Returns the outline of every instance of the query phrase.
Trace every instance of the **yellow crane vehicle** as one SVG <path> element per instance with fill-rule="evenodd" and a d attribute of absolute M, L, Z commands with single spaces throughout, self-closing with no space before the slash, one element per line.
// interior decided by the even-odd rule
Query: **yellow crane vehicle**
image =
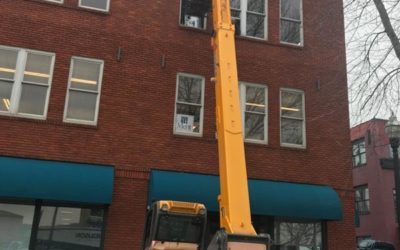
<path fill-rule="evenodd" d="M 214 63 L 215 77 L 211 80 L 215 82 L 216 98 L 216 116 L 219 159 L 220 193 L 218 197 L 220 220 L 220 229 L 214 236 L 207 249 L 212 250 L 268 250 L 268 237 L 257 235 L 251 223 L 251 216 L 248 187 L 240 108 L 235 45 L 235 28 L 231 21 L 230 0 L 212 0 L 213 25 L 214 29 L 212 40 L 212 45 L 214 53 Z M 204 238 L 206 226 L 206 208 L 201 204 L 176 201 L 158 201 L 152 205 L 148 213 L 143 246 L 143 250 L 189 250 L 206 249 L 204 245 Z M 204 0 L 193 0 L 193 4 L 204 4 Z"/>

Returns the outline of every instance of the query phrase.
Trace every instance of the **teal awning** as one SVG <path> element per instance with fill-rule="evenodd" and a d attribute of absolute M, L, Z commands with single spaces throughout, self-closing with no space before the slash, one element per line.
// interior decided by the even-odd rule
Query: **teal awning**
<path fill-rule="evenodd" d="M 251 209 L 253 214 L 297 218 L 323 220 L 342 220 L 342 208 L 340 200 L 335 190 L 327 186 L 303 184 L 262 180 L 249 180 L 249 186 Z M 176 200 L 194 202 L 204 203 L 209 211 L 218 211 L 217 196 L 219 193 L 219 180 L 218 176 L 167 171 L 160 171 L 156 170 L 151 172 L 148 202 L 150 203 L 157 200 Z"/>
<path fill-rule="evenodd" d="M 101 165 L 84 164 L 28 159 L 8 157 L 0 157 L 0 198 L 37 199 L 71 202 L 98 204 L 110 204 L 112 199 L 114 172 L 113 167 Z"/>

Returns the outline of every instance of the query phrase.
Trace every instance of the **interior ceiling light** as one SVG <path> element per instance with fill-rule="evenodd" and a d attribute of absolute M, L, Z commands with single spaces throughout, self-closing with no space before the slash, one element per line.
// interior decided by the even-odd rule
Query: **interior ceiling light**
<path fill-rule="evenodd" d="M 49 74 L 37 73 L 38 72 L 25 71 L 24 74 L 26 75 L 40 77 L 44 78 L 48 78 L 49 76 Z"/>
<path fill-rule="evenodd" d="M 10 107 L 10 103 L 11 104 L 9 99 L 5 98 L 3 98 L 3 101 L 4 105 L 7 109 L 8 111 Z"/>
<path fill-rule="evenodd" d="M 246 105 L 253 106 L 261 107 L 265 107 L 265 105 L 261 104 L 254 103 L 250 103 L 246 102 Z"/>
<path fill-rule="evenodd" d="M 0 71 L 4 72 L 15 73 L 16 70 L 14 69 L 8 68 L 0 67 Z"/>
<path fill-rule="evenodd" d="M 78 78 L 71 78 L 71 81 L 74 82 L 88 84 L 96 85 L 97 83 L 97 81 L 89 80 L 82 79 Z"/>
<path fill-rule="evenodd" d="M 281 110 L 291 111 L 295 112 L 299 112 L 301 110 L 296 108 L 281 107 Z"/>

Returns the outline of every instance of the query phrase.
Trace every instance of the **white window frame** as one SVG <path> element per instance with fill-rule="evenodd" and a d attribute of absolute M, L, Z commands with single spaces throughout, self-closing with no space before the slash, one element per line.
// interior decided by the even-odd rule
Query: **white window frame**
<path fill-rule="evenodd" d="M 263 38 L 252 36 L 247 35 L 247 16 L 248 0 L 240 0 L 240 8 L 241 6 L 240 13 L 240 29 L 241 33 L 240 36 L 246 37 L 254 39 L 264 40 L 268 40 L 268 0 L 264 0 L 265 4 L 265 8 L 264 29 L 264 36 Z M 260 15 L 260 13 L 255 12 L 251 12 L 258 15 Z M 238 9 L 233 9 L 236 10 L 240 10 Z M 232 10 L 232 5 L 231 8 Z"/>
<path fill-rule="evenodd" d="M 6 46 L 0 45 L 0 49 L 16 51 L 17 53 L 17 59 L 13 82 L 13 85 L 11 93 L 10 100 L 11 105 L 8 111 L 0 111 L 0 115 L 19 117 L 32 118 L 30 119 L 46 120 L 51 89 L 55 59 L 55 53 L 34 50 L 15 47 Z M 32 53 L 41 55 L 50 56 L 52 57 L 50 68 L 48 83 L 48 85 L 37 83 L 30 83 L 28 84 L 39 86 L 46 86 L 47 90 L 45 103 L 43 115 L 39 115 L 26 113 L 22 113 L 18 112 L 21 98 L 23 80 L 27 57 L 28 53 Z"/>
<path fill-rule="evenodd" d="M 64 108 L 63 122 L 68 123 L 72 123 L 88 125 L 97 125 L 100 102 L 101 91 L 103 75 L 104 65 L 104 61 L 99 59 L 88 58 L 84 57 L 75 56 L 71 57 L 69 76 L 68 81 L 68 85 Z M 80 89 L 72 88 L 71 87 L 71 82 L 73 70 L 74 59 L 79 60 L 97 63 L 100 64 L 99 75 L 99 82 L 98 84 L 99 86 L 97 91 L 91 90 L 84 90 Z M 94 120 L 95 121 L 91 121 L 78 119 L 67 118 L 67 114 L 69 101 L 69 96 L 71 88 L 72 90 L 74 91 L 78 91 L 80 92 L 97 94 L 96 105 Z"/>
<path fill-rule="evenodd" d="M 240 81 L 239 83 L 240 97 L 241 113 L 242 125 L 243 137 L 245 142 L 261 144 L 268 144 L 268 87 L 265 85 L 246 82 Z M 245 136 L 245 123 L 246 101 L 246 86 L 254 87 L 259 88 L 263 88 L 264 90 L 265 99 L 264 128 L 264 140 L 246 139 Z"/>
<path fill-rule="evenodd" d="M 300 0 L 300 20 L 293 19 L 282 17 L 282 10 L 281 12 L 282 4 L 282 0 L 279 0 L 279 39 L 281 44 L 285 44 L 290 45 L 297 46 L 301 47 L 304 46 L 304 29 L 303 10 L 303 0 Z M 299 44 L 287 42 L 281 40 L 281 35 L 282 29 L 281 24 L 281 20 L 285 20 L 289 21 L 296 22 L 300 21 L 300 42 Z"/>
<path fill-rule="evenodd" d="M 180 0 L 179 11 L 179 21 L 178 19 L 179 26 L 191 28 L 201 30 L 206 30 L 207 28 L 208 23 L 207 22 L 208 15 L 206 15 L 204 22 L 204 27 L 201 28 L 190 26 L 185 25 L 181 23 L 182 15 L 182 1 L 183 1 L 185 0 Z"/>
<path fill-rule="evenodd" d="M 203 125 L 204 115 L 203 117 L 204 109 L 204 105 L 205 85 L 205 77 L 199 75 L 187 73 L 181 73 L 181 72 L 177 74 L 176 79 L 176 88 L 175 92 L 176 92 L 174 103 L 175 102 L 174 112 L 173 129 L 173 133 L 177 135 L 184 135 L 189 136 L 202 137 L 203 135 Z M 178 95 L 179 80 L 179 76 L 182 76 L 196 78 L 201 79 L 202 86 L 201 87 L 202 95 L 201 100 L 201 104 L 197 106 L 201 106 L 200 113 L 200 128 L 198 133 L 194 132 L 180 132 L 176 131 L 176 125 L 175 125 L 177 113 Z M 195 105 L 191 103 L 187 105 Z"/>
<path fill-rule="evenodd" d="M 81 8 L 93 10 L 104 12 L 109 12 L 110 6 L 110 1 L 112 0 L 107 0 L 107 5 L 106 9 L 97 8 L 88 6 L 82 5 L 82 0 L 79 0 L 78 6 Z"/>
<path fill-rule="evenodd" d="M 64 0 L 44 0 L 44 1 L 56 3 L 61 4 L 65 3 L 64 2 Z"/>
<path fill-rule="evenodd" d="M 303 90 L 288 88 L 280 88 L 279 112 L 280 120 L 279 128 L 280 134 L 280 145 L 284 147 L 300 148 L 302 149 L 306 148 L 306 119 L 305 112 L 306 114 L 305 107 L 305 93 Z M 294 92 L 302 94 L 302 105 L 303 111 L 302 113 L 303 119 L 288 117 L 282 117 L 282 113 L 281 109 L 282 105 L 282 92 L 285 92 L 283 91 Z M 303 127 L 302 134 L 303 138 L 303 143 L 302 145 L 298 144 L 288 143 L 283 143 L 282 140 L 282 118 L 284 118 L 296 120 L 303 121 Z"/>

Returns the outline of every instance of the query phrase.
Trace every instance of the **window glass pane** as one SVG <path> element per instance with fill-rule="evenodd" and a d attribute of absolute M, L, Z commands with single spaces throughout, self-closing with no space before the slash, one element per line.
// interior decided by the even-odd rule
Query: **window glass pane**
<path fill-rule="evenodd" d="M 38 115 L 44 115 L 44 112 L 47 95 L 47 91 L 48 87 L 34 85 L 28 84 L 22 84 L 22 88 L 20 101 L 18 113 L 22 113 Z"/>
<path fill-rule="evenodd" d="M 199 28 L 204 29 L 206 26 L 207 12 L 208 14 L 209 7 L 206 2 L 202 1 L 199 1 L 181 0 L 181 18 L 180 23 L 185 26 Z"/>
<path fill-rule="evenodd" d="M 230 4 L 232 5 L 230 7 L 234 9 L 240 9 L 241 8 L 240 4 L 240 0 L 231 0 Z"/>
<path fill-rule="evenodd" d="M 265 113 L 265 89 L 263 88 L 258 87 L 246 86 L 246 111 L 250 111 L 262 113 Z"/>
<path fill-rule="evenodd" d="M 364 196 L 365 200 L 369 200 L 369 190 L 370 189 L 366 188 L 364 190 Z"/>
<path fill-rule="evenodd" d="M 297 20 L 300 20 L 300 10 L 301 0 L 281 0 L 281 17 L 289 18 Z"/>
<path fill-rule="evenodd" d="M 282 118 L 281 125 L 281 137 L 282 143 L 297 144 L 302 145 L 303 143 L 303 121 L 296 120 L 290 119 Z"/>
<path fill-rule="evenodd" d="M 13 80 L 14 78 L 18 53 L 17 51 L 12 50 L 0 49 L 0 78 L 3 78 Z"/>
<path fill-rule="evenodd" d="M 357 166 L 361 164 L 360 157 L 359 156 L 355 156 L 354 158 L 355 166 Z"/>
<path fill-rule="evenodd" d="M 360 164 L 365 164 L 366 162 L 366 154 L 364 153 L 365 154 L 361 154 L 360 157 Z"/>
<path fill-rule="evenodd" d="M 248 5 L 247 10 L 250 11 L 260 13 L 265 13 L 265 0 L 248 0 Z"/>
<path fill-rule="evenodd" d="M 99 85 L 99 80 L 101 64 L 97 62 L 88 61 L 77 59 L 73 59 L 72 73 L 71 82 L 71 88 L 75 88 L 85 90 L 98 91 Z"/>
<path fill-rule="evenodd" d="M 302 93 L 297 92 L 283 91 L 281 93 L 281 115 L 285 117 L 299 118 L 303 118 L 303 104 L 302 100 L 303 96 Z"/>
<path fill-rule="evenodd" d="M 73 119 L 89 121 L 95 121 L 95 114 L 97 103 L 97 94 L 83 92 L 70 90 L 69 95 L 67 111 L 67 116 L 66 114 L 67 119 Z"/>
<path fill-rule="evenodd" d="M 34 212 L 35 209 L 34 206 L 27 205 L 5 204 L 0 204 L 0 249 L 3 250 L 27 250 L 29 246 L 31 232 Z"/>
<path fill-rule="evenodd" d="M 80 0 L 81 6 L 94 8 L 98 9 L 107 10 L 107 5 L 109 0 Z"/>
<path fill-rule="evenodd" d="M 358 145 L 360 152 L 361 153 L 365 153 L 366 151 L 365 146 L 365 142 L 363 141 L 358 144 Z"/>
<path fill-rule="evenodd" d="M 309 222 L 311 223 L 302 223 L 280 222 L 279 221 L 275 223 L 275 236 L 274 249 L 302 249 L 300 250 L 322 249 L 322 241 L 321 226 L 319 222 L 315 223 Z"/>
<path fill-rule="evenodd" d="M 352 152 L 353 156 L 358 155 L 359 149 L 358 144 L 353 144 L 352 147 Z"/>
<path fill-rule="evenodd" d="M 177 104 L 177 111 L 175 125 L 175 131 L 185 133 L 190 132 L 199 133 L 200 131 L 200 121 L 201 107 L 192 105 Z"/>
<path fill-rule="evenodd" d="M 91 250 L 100 249 L 101 240 L 102 238 L 103 216 L 104 212 L 103 209 L 87 209 L 64 207 L 48 207 L 46 206 L 42 208 L 35 250 L 70 250 L 74 249 L 85 250 Z"/>
<path fill-rule="evenodd" d="M 265 31 L 264 24 L 265 24 L 264 19 L 265 19 L 264 15 L 262 15 L 247 13 L 247 24 L 246 33 L 248 36 L 259 37 L 257 38 L 262 38 L 266 37 L 264 35 Z"/>
<path fill-rule="evenodd" d="M 289 43 L 298 44 L 302 43 L 301 42 L 300 33 L 300 23 L 291 21 L 281 20 L 281 41 Z"/>
<path fill-rule="evenodd" d="M 11 101 L 10 101 L 13 84 L 12 82 L 1 81 L 0 79 L 0 111 L 7 111 L 9 110 L 11 105 Z"/>
<path fill-rule="evenodd" d="M 246 113 L 245 116 L 245 139 L 263 140 L 265 139 L 264 134 L 265 129 L 264 128 L 265 124 L 264 123 L 264 119 L 265 115 L 260 115 L 256 114 Z"/>
<path fill-rule="evenodd" d="M 27 58 L 24 74 L 24 79 L 22 80 L 26 82 L 26 81 L 38 83 L 48 84 L 49 80 L 52 60 L 52 56 L 36 54 L 32 53 L 28 53 Z"/>
<path fill-rule="evenodd" d="M 197 104 L 201 104 L 202 100 L 202 80 L 201 78 L 197 78 L 179 75 L 178 94 L 178 102 L 192 103 Z"/>

